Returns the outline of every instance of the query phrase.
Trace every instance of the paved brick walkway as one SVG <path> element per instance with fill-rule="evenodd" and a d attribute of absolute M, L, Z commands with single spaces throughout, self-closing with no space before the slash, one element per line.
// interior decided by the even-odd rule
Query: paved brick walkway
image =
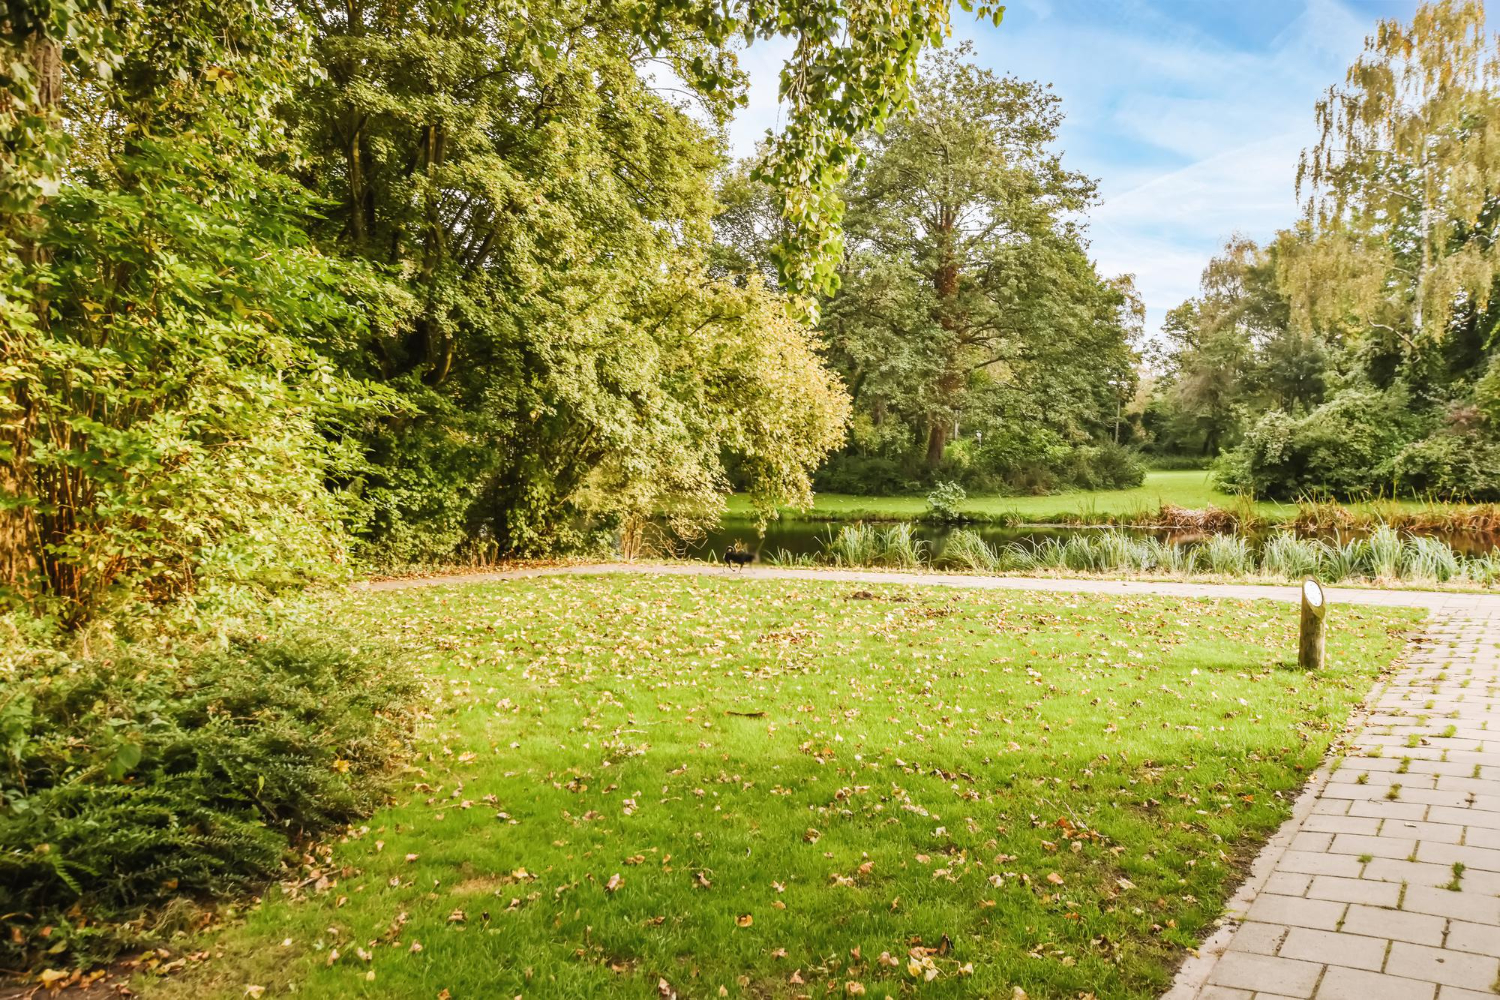
<path fill-rule="evenodd" d="M 1319 776 L 1229 909 L 1241 922 L 1232 923 L 1204 947 L 1203 957 L 1186 965 L 1167 1000 L 1495 1000 L 1500 984 L 1500 613 L 1486 602 L 1481 606 L 1440 608 L 1406 666 L 1377 696 L 1345 759 Z"/>
<path fill-rule="evenodd" d="M 1292 817 L 1264 849 L 1228 909 L 1230 918 L 1184 967 L 1164 1000 L 1492 1000 L 1500 996 L 1500 596 L 1332 588 L 1329 602 L 1421 607 L 1433 613 L 1428 628 L 1401 672 L 1376 694 L 1345 759 L 1319 772 L 1298 800 Z M 755 567 L 734 576 L 915 583 L 939 586 L 1218 598 L 1298 600 L 1296 587 L 1005 577 Z M 699 564 L 601 564 L 374 583 L 375 590 L 474 582 L 530 576 L 604 572 L 729 575 L 728 569 Z"/>

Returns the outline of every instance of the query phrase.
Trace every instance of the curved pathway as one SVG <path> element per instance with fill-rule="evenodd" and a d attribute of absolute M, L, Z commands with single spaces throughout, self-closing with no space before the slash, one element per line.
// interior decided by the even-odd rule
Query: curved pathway
<path fill-rule="evenodd" d="M 519 568 L 513 570 L 380 580 L 357 585 L 377 591 L 490 582 L 544 576 L 631 574 L 723 577 L 727 578 L 832 580 L 863 583 L 892 583 L 965 588 L 1131 595 L 1153 594 L 1187 598 L 1268 599 L 1297 602 L 1301 596 L 1295 585 L 1225 584 L 1053 577 L 995 576 L 953 573 L 753 566 L 738 570 L 710 563 L 603 562 Z M 1500 595 L 1433 591 L 1327 588 L 1329 603 L 1422 608 L 1434 612 L 1500 614 Z"/>
<path fill-rule="evenodd" d="M 1324 765 L 1300 796 L 1288 821 L 1262 851 L 1216 932 L 1184 966 L 1164 1000 L 1492 1000 L 1500 996 L 1500 595 L 1330 588 L 1329 603 L 1416 607 L 1430 611 L 1429 625 L 1400 672 L 1374 690 L 1346 746 L 1347 756 Z M 752 579 L 817 579 L 955 587 L 1211 598 L 1300 600 L 1297 587 L 753 567 L 737 571 L 709 564 L 607 563 L 376 582 L 364 586 L 388 590 L 545 576 L 611 573 L 730 576 Z"/>

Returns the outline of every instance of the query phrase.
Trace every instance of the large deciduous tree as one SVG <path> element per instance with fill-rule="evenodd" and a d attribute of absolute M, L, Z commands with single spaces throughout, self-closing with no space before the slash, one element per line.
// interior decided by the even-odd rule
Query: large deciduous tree
<path fill-rule="evenodd" d="M 966 49 L 934 55 L 914 85 L 912 105 L 867 143 L 867 165 L 852 182 L 848 228 L 850 251 L 841 289 L 827 307 L 828 333 L 863 412 L 898 416 L 919 435 L 923 460 L 929 470 L 941 464 L 956 421 L 963 415 L 992 420 L 1004 412 L 1007 396 L 1030 421 L 1085 425 L 1115 411 L 1117 395 L 1133 377 L 1125 327 L 1129 321 L 1130 286 L 1101 281 L 1089 260 L 1077 220 L 1093 199 L 1094 183 L 1063 166 L 1053 147 L 1062 117 L 1058 98 L 1042 85 L 1001 77 L 971 64 Z"/>
<path fill-rule="evenodd" d="M 319 27 L 318 54 L 329 80 L 292 108 L 290 119 L 311 152 L 301 176 L 332 203 L 318 232 L 323 246 L 360 257 L 390 279 L 369 306 L 370 334 L 338 345 L 344 365 L 399 392 L 405 410 L 368 428 L 369 465 L 353 484 L 364 499 L 364 535 L 406 557 L 442 557 L 463 539 L 479 538 L 503 552 L 535 554 L 574 539 L 590 515 L 639 518 L 667 505 L 712 516 L 728 488 L 725 460 L 733 457 L 749 491 L 767 508 L 808 499 L 808 470 L 838 441 L 845 405 L 841 389 L 823 371 L 792 306 L 760 281 L 737 288 L 708 272 L 713 174 L 722 162 L 721 141 L 711 126 L 731 112 L 739 82 L 719 24 L 707 25 L 708 7 L 663 8 L 647 26 L 637 5 L 560 2 L 518 6 L 501 0 L 454 4 L 307 1 L 302 10 Z M 899 95 L 897 72 L 884 83 L 852 81 L 846 96 L 861 108 L 839 108 L 823 84 L 789 81 L 789 99 L 821 106 L 793 116 L 800 128 L 853 129 Z M 835 75 L 889 43 L 889 23 L 846 52 L 804 10 L 787 25 L 810 36 L 797 58 Z M 665 66 L 692 84 L 699 113 L 651 85 L 650 73 Z M 807 154 L 795 136 L 776 141 L 781 168 Z M 758 9 L 737 12 L 734 23 L 754 35 L 769 14 Z M 813 217 L 793 212 L 786 223 L 807 237 Z M 805 392 L 781 389 L 792 372 L 805 381 Z M 913 5 L 902 16 L 935 15 L 937 8 Z"/>

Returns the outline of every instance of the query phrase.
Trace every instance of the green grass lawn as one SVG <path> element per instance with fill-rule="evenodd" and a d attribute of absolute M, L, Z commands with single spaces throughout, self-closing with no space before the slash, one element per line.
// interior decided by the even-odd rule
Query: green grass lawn
<path fill-rule="evenodd" d="M 970 496 L 962 506 L 964 511 L 990 519 L 1007 517 L 1020 522 L 1047 522 L 1081 518 L 1118 518 L 1138 513 L 1153 513 L 1165 503 L 1196 510 L 1211 506 L 1235 509 L 1242 501 L 1213 487 L 1210 472 L 1199 470 L 1147 471 L 1144 483 L 1135 489 L 1087 491 L 1038 496 Z M 819 493 L 811 511 L 783 510 L 782 517 L 846 520 L 867 519 L 906 519 L 922 515 L 928 507 L 924 496 L 877 497 Z M 1351 510 L 1371 509 L 1412 511 L 1445 505 L 1414 501 L 1384 501 L 1378 504 L 1348 504 Z M 1259 501 L 1253 505 L 1257 514 L 1268 519 L 1286 519 L 1296 514 L 1296 505 Z M 729 502 L 730 516 L 751 516 L 752 510 L 746 497 L 736 494 Z"/>
<path fill-rule="evenodd" d="M 430 686 L 430 719 L 393 805 L 310 857 L 294 887 L 278 889 L 210 940 L 183 943 L 209 956 L 172 982 L 140 984 L 149 996 L 494 997 L 1010 997 L 1019 986 L 1033 999 L 1154 997 L 1211 920 L 1373 679 L 1397 654 L 1415 613 L 1341 608 L 1331 617 L 1328 672 L 1312 677 L 1283 666 L 1295 649 L 1295 608 L 1267 602 L 1190 602 L 739 579 L 599 576 L 545 579 L 341 597 L 328 611 L 394 643 Z"/>

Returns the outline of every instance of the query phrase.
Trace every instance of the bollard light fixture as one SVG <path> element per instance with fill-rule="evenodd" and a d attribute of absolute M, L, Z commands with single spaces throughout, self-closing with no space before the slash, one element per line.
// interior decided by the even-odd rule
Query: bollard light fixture
<path fill-rule="evenodd" d="M 1303 580 L 1301 591 L 1301 615 L 1298 662 L 1299 667 L 1305 670 L 1318 670 L 1323 666 L 1325 653 L 1325 631 L 1326 595 L 1320 583 L 1312 578 Z"/>

